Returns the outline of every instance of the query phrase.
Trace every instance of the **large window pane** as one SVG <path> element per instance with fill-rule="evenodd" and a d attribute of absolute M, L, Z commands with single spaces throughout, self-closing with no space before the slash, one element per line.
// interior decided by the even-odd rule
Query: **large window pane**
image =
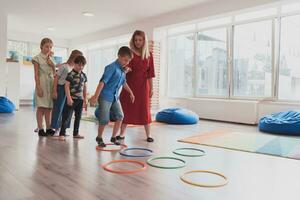
<path fill-rule="evenodd" d="M 101 62 L 102 61 L 102 57 L 101 50 L 97 49 L 95 50 L 90 50 L 88 53 L 88 62 L 87 60 L 88 66 L 88 91 L 93 94 L 96 88 L 103 73 L 104 69 Z"/>
<path fill-rule="evenodd" d="M 279 80 L 279 99 L 288 100 L 300 100 L 300 42 L 299 38 L 300 32 L 300 15 L 296 15 L 298 16 L 294 16 L 282 18 L 281 25 L 281 33 L 280 56 Z"/>
<path fill-rule="evenodd" d="M 40 45 L 36 43 L 28 43 L 28 55 L 33 57 L 37 55 L 41 52 Z"/>
<path fill-rule="evenodd" d="M 23 42 L 15 41 L 8 41 L 8 47 L 7 45 L 8 51 L 8 55 L 10 51 L 16 51 L 18 54 L 19 60 L 22 60 L 23 58 L 23 56 L 27 55 L 28 50 L 28 46 L 27 43 Z"/>
<path fill-rule="evenodd" d="M 205 96 L 209 95 L 216 96 L 225 96 L 227 92 L 227 31 L 225 27 L 221 29 L 211 30 L 198 33 L 197 46 L 197 81 L 196 96 Z"/>
<path fill-rule="evenodd" d="M 62 62 L 66 62 L 68 58 L 68 50 L 67 48 L 59 47 L 53 47 L 54 55 L 62 58 Z"/>
<path fill-rule="evenodd" d="M 93 93 L 95 90 L 104 71 L 105 66 L 106 66 L 114 61 L 117 57 L 117 49 L 114 47 L 107 47 L 109 48 L 98 49 L 94 49 L 89 51 L 88 64 L 88 75 L 89 89 L 88 87 L 89 92 Z"/>
<path fill-rule="evenodd" d="M 271 85 L 272 81 L 272 57 L 272 21 L 262 21 L 248 24 L 235 26 L 234 33 L 234 48 L 233 79 L 233 95 L 235 96 L 255 98 L 256 97 L 270 97 L 272 93 Z"/>
<path fill-rule="evenodd" d="M 193 92 L 193 88 L 192 79 L 193 75 L 194 55 L 194 34 L 187 34 L 183 35 L 169 38 L 168 49 L 168 89 L 168 95 L 171 97 L 187 97 L 192 96 Z"/>
<path fill-rule="evenodd" d="M 117 49 L 114 47 L 109 47 L 111 48 L 106 48 L 102 49 L 102 66 L 104 67 L 110 64 L 114 61 L 116 60 L 117 56 Z"/>

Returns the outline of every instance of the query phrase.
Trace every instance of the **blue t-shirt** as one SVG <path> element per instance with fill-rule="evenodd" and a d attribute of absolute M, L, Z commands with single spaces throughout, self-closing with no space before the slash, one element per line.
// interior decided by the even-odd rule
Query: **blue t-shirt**
<path fill-rule="evenodd" d="M 124 72 L 123 68 L 119 63 L 117 60 L 116 61 L 112 63 L 105 67 L 105 70 L 100 81 L 101 83 L 101 80 L 104 84 L 104 86 L 99 96 L 99 98 L 103 99 L 107 101 L 112 102 L 117 101 L 119 97 L 119 91 L 121 87 L 125 84 L 126 80 L 125 72 Z"/>

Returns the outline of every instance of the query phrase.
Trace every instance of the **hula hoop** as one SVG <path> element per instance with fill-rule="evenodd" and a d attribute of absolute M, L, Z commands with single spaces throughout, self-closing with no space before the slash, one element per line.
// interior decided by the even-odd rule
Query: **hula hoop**
<path fill-rule="evenodd" d="M 173 152 L 174 154 L 182 156 L 191 157 L 200 157 L 205 155 L 205 151 L 200 149 L 194 148 L 177 148 L 179 149 L 175 149 Z M 191 150 L 200 152 L 200 154 L 188 154 L 180 153 L 181 150 Z"/>
<path fill-rule="evenodd" d="M 102 168 L 107 171 L 112 173 L 119 174 L 132 174 L 137 173 L 143 171 L 147 170 L 145 169 L 147 168 L 145 163 L 143 162 L 138 161 L 134 160 L 130 160 L 125 159 L 121 160 L 114 160 L 102 165 Z M 110 165 L 115 163 L 133 163 L 137 165 L 141 166 L 141 168 L 133 170 L 114 170 L 108 167 Z"/>
<path fill-rule="evenodd" d="M 213 171 L 203 170 L 196 170 L 192 171 L 189 171 L 183 174 L 180 178 L 182 181 L 188 184 L 199 187 L 208 187 L 212 188 L 225 186 L 228 182 L 228 181 L 227 177 L 219 173 Z M 193 174 L 194 173 L 206 173 L 216 175 L 223 178 L 224 180 L 224 182 L 219 184 L 208 184 L 193 182 L 188 180 L 185 176 L 189 174 Z"/>
<path fill-rule="evenodd" d="M 126 146 L 128 145 L 122 144 L 117 147 L 119 148 L 110 149 L 106 149 L 102 147 L 96 146 L 96 150 L 100 151 L 111 152 L 116 152 L 121 150 L 128 147 Z M 114 144 L 112 144 L 114 143 L 105 144 L 108 146 L 118 146 Z"/>
<path fill-rule="evenodd" d="M 182 168 L 186 166 L 186 162 L 183 160 L 179 158 L 173 157 L 153 157 L 155 158 L 151 158 L 147 160 L 147 164 L 153 167 L 154 167 L 162 169 L 177 169 Z M 152 162 L 155 160 L 174 160 L 179 161 L 183 164 L 180 165 L 174 166 L 167 166 L 157 165 Z"/>
<path fill-rule="evenodd" d="M 153 152 L 152 150 L 145 148 L 125 148 L 127 149 L 123 149 L 119 152 L 120 154 L 120 155 L 128 157 L 147 157 L 152 156 Z M 126 152 L 131 151 L 133 150 L 140 150 L 146 152 L 142 154 L 130 154 Z"/>

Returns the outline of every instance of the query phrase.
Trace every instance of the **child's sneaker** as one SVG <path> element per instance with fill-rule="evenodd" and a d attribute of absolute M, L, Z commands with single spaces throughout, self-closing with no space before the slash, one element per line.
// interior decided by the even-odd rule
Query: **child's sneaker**
<path fill-rule="evenodd" d="M 48 136 L 46 132 L 45 133 L 44 129 L 41 129 L 38 131 L 38 135 L 42 137 L 47 137 Z"/>
<path fill-rule="evenodd" d="M 96 140 L 98 144 L 98 146 L 103 148 L 106 147 L 106 144 L 104 143 L 102 138 L 98 137 L 96 137 Z"/>
<path fill-rule="evenodd" d="M 116 135 L 116 139 L 120 141 L 121 140 L 125 140 L 125 136 L 121 137 L 123 136 L 118 135 L 117 137 Z"/>
<path fill-rule="evenodd" d="M 51 129 L 47 129 L 46 132 L 46 134 L 50 136 L 54 136 L 55 132 L 55 130 Z"/>
<path fill-rule="evenodd" d="M 121 144 L 115 137 L 111 137 L 111 140 L 110 141 L 116 145 L 121 145 Z"/>

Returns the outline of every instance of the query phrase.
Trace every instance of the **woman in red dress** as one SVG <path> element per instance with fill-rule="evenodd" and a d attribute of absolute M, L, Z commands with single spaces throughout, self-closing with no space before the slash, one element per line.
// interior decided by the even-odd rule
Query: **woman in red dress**
<path fill-rule="evenodd" d="M 153 87 L 152 80 L 155 76 L 154 69 L 154 64 L 152 55 L 149 51 L 147 38 L 144 32 L 138 30 L 133 33 L 130 43 L 130 47 L 134 55 L 131 61 L 128 66 L 130 70 L 126 75 L 126 79 L 127 83 L 132 90 L 135 96 L 135 102 L 132 104 L 129 95 L 125 94 L 125 90 L 121 92 L 120 99 L 124 113 L 124 117 L 120 135 L 118 137 L 119 140 L 123 140 L 125 137 L 125 132 L 127 124 L 142 125 L 144 126 L 147 138 L 147 142 L 152 142 L 154 141 L 151 135 L 150 128 L 151 121 L 150 104 L 150 99 L 153 94 Z"/>

